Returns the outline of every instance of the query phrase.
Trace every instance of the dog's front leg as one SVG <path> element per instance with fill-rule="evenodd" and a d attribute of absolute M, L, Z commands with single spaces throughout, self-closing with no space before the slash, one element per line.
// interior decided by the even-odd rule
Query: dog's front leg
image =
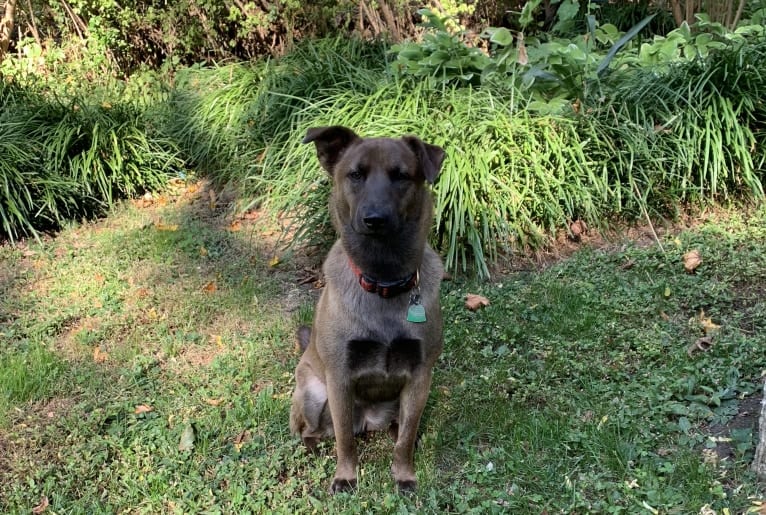
<path fill-rule="evenodd" d="M 335 434 L 337 459 L 336 472 L 330 488 L 330 494 L 354 489 L 357 483 L 356 472 L 358 460 L 353 428 L 353 404 L 350 384 L 347 377 L 328 377 L 328 400 Z"/>
<path fill-rule="evenodd" d="M 398 425 L 398 435 L 394 450 L 394 457 L 392 467 L 392 473 L 399 490 L 403 492 L 414 491 L 417 485 L 414 464 L 414 453 L 420 419 L 428 398 L 432 377 L 431 370 L 424 367 L 412 376 L 411 380 L 404 388 L 401 395 L 400 411 Z"/>

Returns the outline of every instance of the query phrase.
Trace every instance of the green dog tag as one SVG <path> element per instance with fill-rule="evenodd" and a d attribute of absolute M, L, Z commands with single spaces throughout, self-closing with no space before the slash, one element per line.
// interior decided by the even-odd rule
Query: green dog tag
<path fill-rule="evenodd" d="M 407 313 L 407 321 L 415 323 L 421 323 L 426 322 L 426 315 L 424 306 L 419 302 L 419 296 L 411 296 L 410 302 Z"/>

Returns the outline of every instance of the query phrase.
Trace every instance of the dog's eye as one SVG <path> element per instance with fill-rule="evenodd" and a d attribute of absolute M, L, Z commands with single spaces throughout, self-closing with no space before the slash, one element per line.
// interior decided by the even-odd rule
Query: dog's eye
<path fill-rule="evenodd" d="M 364 173 L 361 171 L 357 169 L 353 169 L 348 173 L 347 177 L 355 181 L 362 180 L 364 177 Z"/>
<path fill-rule="evenodd" d="M 396 168 L 391 170 L 389 175 L 393 181 L 403 181 L 411 179 L 410 175 L 400 168 Z"/>

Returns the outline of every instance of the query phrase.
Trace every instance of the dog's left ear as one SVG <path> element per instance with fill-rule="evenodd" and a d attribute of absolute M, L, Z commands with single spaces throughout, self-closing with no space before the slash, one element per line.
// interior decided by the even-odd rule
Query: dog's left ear
<path fill-rule="evenodd" d="M 305 137 L 303 138 L 302 143 L 306 144 L 311 142 L 315 143 L 318 158 L 323 168 L 332 176 L 334 175 L 334 168 L 347 148 L 352 144 L 360 140 L 359 136 L 350 129 L 342 126 L 331 126 L 327 127 L 317 127 L 308 129 Z"/>
<path fill-rule="evenodd" d="M 441 168 L 445 155 L 444 150 L 438 146 L 429 144 L 424 142 L 417 137 L 413 136 L 407 136 L 402 139 L 415 153 L 420 163 L 426 181 L 433 184 L 437 178 Z"/>

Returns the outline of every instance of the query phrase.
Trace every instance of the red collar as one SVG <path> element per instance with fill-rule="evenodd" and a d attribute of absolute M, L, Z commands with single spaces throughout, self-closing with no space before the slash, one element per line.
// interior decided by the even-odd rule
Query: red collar
<path fill-rule="evenodd" d="M 417 270 L 405 278 L 393 281 L 377 281 L 364 274 L 349 257 L 349 264 L 352 271 L 357 277 L 360 285 L 364 290 L 371 293 L 375 293 L 384 298 L 390 298 L 409 291 L 418 285 L 419 281 L 419 274 Z"/>

